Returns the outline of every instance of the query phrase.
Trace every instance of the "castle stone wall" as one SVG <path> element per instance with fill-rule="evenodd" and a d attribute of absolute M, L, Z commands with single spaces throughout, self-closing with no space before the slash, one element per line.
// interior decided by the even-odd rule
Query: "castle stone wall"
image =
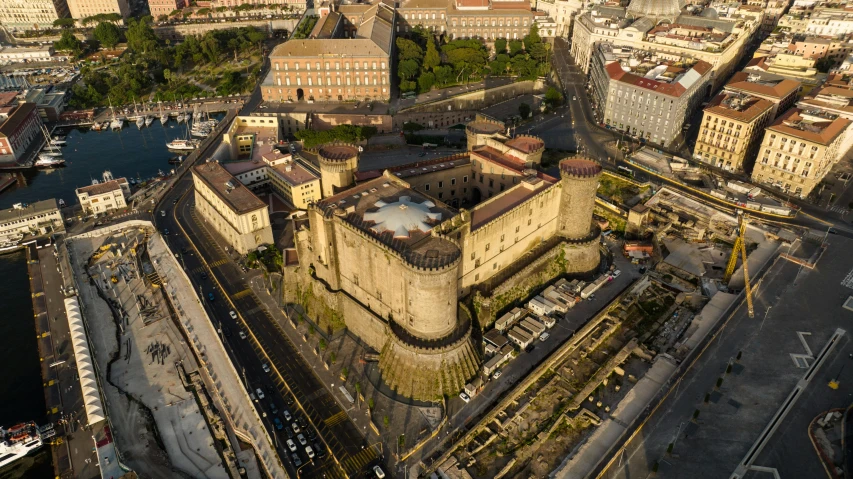
<path fill-rule="evenodd" d="M 561 173 L 561 181 L 563 192 L 559 207 L 560 211 L 560 223 L 558 233 L 569 239 L 579 239 L 587 237 L 591 230 L 591 220 L 594 208 L 600 170 L 599 173 L 589 176 L 583 176 Z"/>
<path fill-rule="evenodd" d="M 466 295 L 471 287 L 488 279 L 521 257 L 533 247 L 556 234 L 558 209 L 560 200 L 560 185 L 556 184 L 537 194 L 511 210 L 473 231 L 463 230 L 461 242 L 463 249 L 460 288 L 460 295 Z M 502 199 L 499 194 L 478 206 L 482 207 Z M 523 184 L 515 188 L 524 188 Z"/>

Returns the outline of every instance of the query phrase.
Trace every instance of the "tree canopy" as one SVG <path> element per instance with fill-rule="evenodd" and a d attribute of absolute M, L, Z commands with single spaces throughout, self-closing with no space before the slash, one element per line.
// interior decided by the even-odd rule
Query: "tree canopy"
<path fill-rule="evenodd" d="M 295 133 L 296 138 L 303 141 L 306 148 L 310 148 L 335 141 L 340 141 L 352 143 L 365 140 L 376 134 L 377 130 L 375 127 L 351 125 L 339 125 L 329 130 L 324 131 L 308 130 L 301 130 Z"/>
<path fill-rule="evenodd" d="M 67 51 L 71 52 L 75 55 L 79 55 L 83 48 L 83 44 L 74 34 L 71 30 L 67 29 L 63 31 L 59 40 L 55 41 L 53 45 L 55 50 L 60 51 Z"/>
<path fill-rule="evenodd" d="M 107 48 L 114 48 L 121 40 L 121 31 L 115 24 L 107 22 L 102 22 L 95 28 L 92 34 L 94 39 Z"/>

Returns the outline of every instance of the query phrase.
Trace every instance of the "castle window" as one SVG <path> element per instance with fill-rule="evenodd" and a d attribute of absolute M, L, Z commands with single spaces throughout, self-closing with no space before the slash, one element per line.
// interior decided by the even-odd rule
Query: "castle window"
<path fill-rule="evenodd" d="M 450 193 L 451 196 L 455 196 L 456 190 L 454 189 L 455 190 L 451 190 Z"/>
<path fill-rule="evenodd" d="M 497 263 L 493 263 L 493 270 L 496 270 L 497 266 Z"/>
<path fill-rule="evenodd" d="M 430 186 L 429 184 L 425 184 L 424 189 L 425 187 L 425 191 L 429 191 L 430 190 Z"/>
<path fill-rule="evenodd" d="M 527 225 L 530 226 L 532 221 L 529 219 Z"/>
<path fill-rule="evenodd" d="M 468 181 L 468 176 L 466 175 L 467 176 L 463 176 L 463 183 L 467 183 Z"/>
<path fill-rule="evenodd" d="M 502 182 L 500 185 L 500 190 L 502 193 L 505 189 L 505 186 Z"/>
<path fill-rule="evenodd" d="M 518 225 L 515 230 L 516 234 L 517 233 L 520 231 L 520 227 Z"/>
<path fill-rule="evenodd" d="M 451 178 L 451 185 L 455 185 L 456 184 L 456 180 L 455 178 Z"/>
<path fill-rule="evenodd" d="M 505 237 L 505 235 L 501 235 L 500 240 L 502 242 L 504 241 Z"/>
<path fill-rule="evenodd" d="M 490 249 L 490 243 L 487 243 L 485 246 L 485 251 L 487 251 L 487 253 Z"/>
<path fill-rule="evenodd" d="M 442 199 L 443 195 L 443 193 L 439 192 L 438 194 L 438 198 L 441 199 Z"/>
<path fill-rule="evenodd" d="M 443 182 L 441 181 L 438 182 L 438 187 L 441 188 L 443 188 Z"/>
<path fill-rule="evenodd" d="M 478 281 L 479 279 L 479 274 L 476 274 L 475 277 L 475 281 Z"/>

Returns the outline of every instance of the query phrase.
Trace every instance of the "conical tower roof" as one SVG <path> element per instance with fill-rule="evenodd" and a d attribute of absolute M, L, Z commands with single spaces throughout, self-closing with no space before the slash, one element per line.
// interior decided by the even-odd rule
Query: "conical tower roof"
<path fill-rule="evenodd" d="M 644 17 L 652 18 L 658 21 L 665 19 L 673 21 L 680 15 L 681 11 L 686 4 L 685 0 L 632 0 L 627 9 L 626 13 L 635 17 L 635 18 Z"/>

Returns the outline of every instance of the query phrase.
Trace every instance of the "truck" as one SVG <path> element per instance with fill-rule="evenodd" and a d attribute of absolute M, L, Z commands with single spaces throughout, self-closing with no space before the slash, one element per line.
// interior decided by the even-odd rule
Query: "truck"
<path fill-rule="evenodd" d="M 423 143 L 423 147 L 424 149 L 435 148 L 439 145 L 431 143 L 430 143 Z"/>
<path fill-rule="evenodd" d="M 581 292 L 581 299 L 587 299 L 607 282 L 613 278 L 609 275 L 603 275 L 585 287 Z"/>

